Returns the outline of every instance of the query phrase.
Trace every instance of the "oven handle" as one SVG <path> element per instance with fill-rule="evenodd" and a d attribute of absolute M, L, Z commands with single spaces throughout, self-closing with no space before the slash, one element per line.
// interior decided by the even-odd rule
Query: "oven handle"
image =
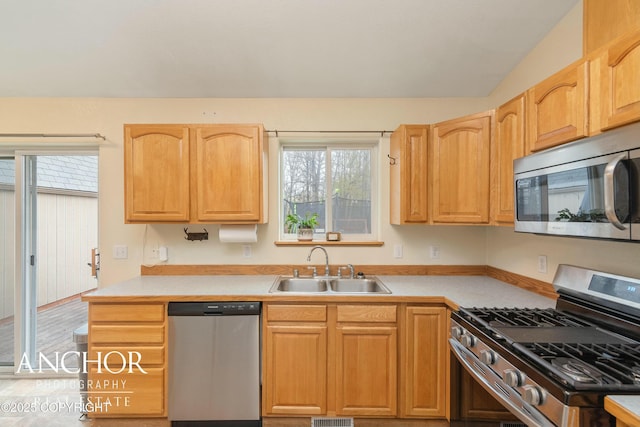
<path fill-rule="evenodd" d="M 615 200 L 614 173 L 615 169 L 619 163 L 627 158 L 627 153 L 622 153 L 617 156 L 608 163 L 607 164 L 604 171 L 604 203 L 605 215 L 612 225 L 621 230 L 625 230 L 626 229 L 625 225 L 620 222 L 615 212 Z"/>
<path fill-rule="evenodd" d="M 542 419 L 538 417 L 524 408 L 525 403 L 517 392 L 504 394 L 509 388 L 498 375 L 493 372 L 490 368 L 482 369 L 473 362 L 478 359 L 474 354 L 453 338 L 449 338 L 449 343 L 457 359 L 461 362 L 463 366 L 476 381 L 507 409 L 518 418 L 530 427 L 555 427 L 553 423 L 549 422 L 546 418 Z"/>

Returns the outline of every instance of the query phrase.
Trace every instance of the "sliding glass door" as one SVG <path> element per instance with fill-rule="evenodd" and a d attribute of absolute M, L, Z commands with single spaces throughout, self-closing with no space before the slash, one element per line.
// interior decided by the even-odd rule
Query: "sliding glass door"
<path fill-rule="evenodd" d="M 22 153 L 16 152 L 14 158 L 0 159 L 0 232 L 5 236 L 0 243 L 0 255 L 11 255 L 0 257 L 0 365 L 11 366 L 23 373 L 38 369 L 37 363 L 41 354 L 52 360 L 59 354 L 75 350 L 73 331 L 87 321 L 87 306 L 80 299 L 81 294 L 97 287 L 97 278 L 91 275 L 92 249 L 98 248 L 98 158 L 95 152 L 83 155 Z M 65 360 L 66 367 L 73 367 L 77 361 L 71 358 Z"/>

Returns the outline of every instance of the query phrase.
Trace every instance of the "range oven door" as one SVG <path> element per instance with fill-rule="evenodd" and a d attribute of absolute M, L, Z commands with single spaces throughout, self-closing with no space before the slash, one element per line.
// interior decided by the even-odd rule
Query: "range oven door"
<path fill-rule="evenodd" d="M 454 354 L 466 371 L 486 390 L 499 402 L 508 410 L 529 427 L 554 427 L 556 426 L 533 407 L 524 401 L 520 394 L 511 388 L 490 368 L 482 364 L 474 354 L 459 342 L 450 337 L 449 343 Z"/>
<path fill-rule="evenodd" d="M 583 237 L 631 240 L 632 187 L 637 188 L 631 181 L 632 176 L 630 172 L 629 151 L 619 153 L 611 154 L 574 162 L 514 174 L 514 181 L 516 206 L 515 231 L 525 232 Z M 640 158 L 640 150 L 635 150 L 636 156 Z M 640 212 L 635 213 L 640 217 Z"/>

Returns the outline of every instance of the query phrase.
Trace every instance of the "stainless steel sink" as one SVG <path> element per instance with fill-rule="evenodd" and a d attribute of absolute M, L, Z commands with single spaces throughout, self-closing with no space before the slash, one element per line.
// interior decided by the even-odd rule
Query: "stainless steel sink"
<path fill-rule="evenodd" d="M 299 293 L 323 293 L 327 294 L 332 293 L 385 294 L 389 294 L 392 292 L 375 277 L 371 276 L 367 278 L 341 278 L 333 276 L 327 277 L 292 277 L 280 276 L 274 283 L 269 292 L 274 293 L 284 292 Z"/>
<path fill-rule="evenodd" d="M 373 277 L 367 278 L 356 278 L 352 279 L 344 278 L 334 279 L 330 281 L 330 288 L 332 292 L 347 293 L 382 293 L 387 294 L 391 293 L 377 278 Z"/>
<path fill-rule="evenodd" d="M 305 292 L 312 293 L 325 292 L 328 290 L 327 279 L 308 278 L 280 277 L 275 283 L 270 292 Z"/>

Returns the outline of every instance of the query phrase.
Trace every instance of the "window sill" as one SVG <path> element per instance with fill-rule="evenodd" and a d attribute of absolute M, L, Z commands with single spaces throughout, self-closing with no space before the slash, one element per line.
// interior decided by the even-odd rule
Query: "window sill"
<path fill-rule="evenodd" d="M 317 245 L 328 246 L 381 246 L 385 243 L 381 241 L 333 241 L 319 240 L 307 241 L 287 240 L 281 241 L 276 241 L 273 243 L 277 246 L 313 246 Z"/>

